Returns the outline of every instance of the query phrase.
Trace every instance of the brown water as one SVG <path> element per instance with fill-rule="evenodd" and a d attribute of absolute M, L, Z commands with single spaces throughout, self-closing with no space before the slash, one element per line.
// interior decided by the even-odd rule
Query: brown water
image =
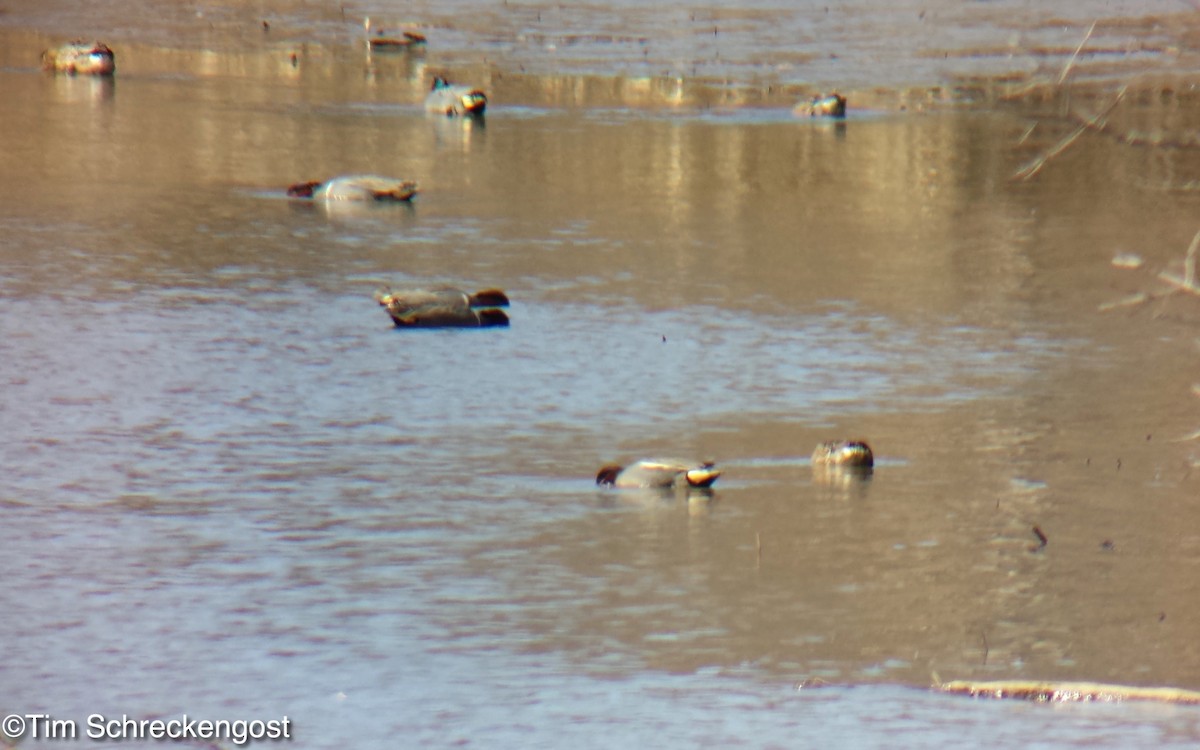
<path fill-rule="evenodd" d="M 115 36 L 119 74 L 113 82 L 46 76 L 34 65 L 67 16 L 53 4 L 0 14 L 0 159 L 8 186 L 0 213 L 0 505 L 3 509 L 0 708 L 81 720 L 90 712 L 294 720 L 298 745 L 598 747 L 694 745 L 916 747 L 963 740 L 1007 746 L 1194 746 L 1200 735 L 1194 708 L 988 705 L 926 692 L 935 679 L 1075 679 L 1200 688 L 1196 427 L 1199 300 L 1178 295 L 1105 312 L 1100 306 L 1134 292 L 1158 290 L 1157 270 L 1178 270 L 1197 226 L 1196 94 L 1177 78 L 1187 53 L 1150 50 L 1149 38 L 1186 38 L 1188 16 L 1108 18 L 1092 40 L 1141 52 L 1088 58 L 1085 77 L 1109 78 L 1125 64 L 1161 77 L 1124 95 L 1103 132 L 1087 131 L 1029 181 L 1013 176 L 1112 100 L 1117 86 L 1030 90 L 1058 74 L 1097 10 L 1086 2 L 1013 30 L 1014 2 L 948 6 L 918 21 L 959 42 L 955 59 L 994 78 L 966 82 L 916 44 L 878 47 L 884 15 L 838 8 L 841 51 L 854 86 L 882 53 L 895 63 L 844 124 L 793 118 L 789 106 L 826 74 L 801 79 L 786 40 L 825 17 L 770 8 L 643 10 L 638 31 L 682 60 L 716 59 L 681 19 L 723 15 L 717 74 L 696 80 L 636 71 L 638 42 L 613 42 L 612 6 L 378 6 L 332 14 L 320 4 L 266 3 L 252 13 L 208 5 L 144 16 L 129 2 L 118 16 L 77 16 L 76 26 Z M 510 330 L 395 332 L 370 296 L 381 283 L 500 285 L 514 298 Z M 726 470 L 710 498 L 598 492 L 590 480 L 601 463 L 663 453 L 715 457 Z M 287 183 L 365 170 L 417 179 L 423 190 L 414 205 L 326 209 L 286 200 Z M 493 91 L 485 125 L 425 118 L 419 102 L 432 72 L 459 65 Z M 865 436 L 881 459 L 866 483 L 814 475 L 806 457 L 819 439 Z M 432 39 L 424 55 L 365 58 L 357 23 L 364 14 L 416 22 Z M 995 40 L 1038 32 L 1072 39 L 1063 53 L 989 54 Z M 1147 261 L 1140 271 L 1113 268 L 1113 256 L 1133 252 Z M 796 691 L 795 683 L 815 677 L 842 687 Z"/>

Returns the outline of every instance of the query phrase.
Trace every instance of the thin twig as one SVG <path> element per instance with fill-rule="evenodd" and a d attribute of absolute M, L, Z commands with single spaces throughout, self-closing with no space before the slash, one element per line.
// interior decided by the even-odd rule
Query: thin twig
<path fill-rule="evenodd" d="M 1032 548 L 1032 551 L 1039 551 L 1045 548 L 1048 543 L 1048 538 L 1038 525 L 1033 525 L 1032 531 L 1039 541 L 1039 543 L 1036 547 Z"/>
<path fill-rule="evenodd" d="M 1102 312 L 1109 311 L 1116 309 L 1144 304 L 1152 299 L 1152 296 L 1144 292 L 1137 292 L 1118 300 L 1112 301 L 1099 305 L 1098 310 Z"/>
<path fill-rule="evenodd" d="M 1167 294 L 1180 291 L 1195 295 L 1200 296 L 1200 284 L 1196 277 L 1196 259 L 1197 253 L 1200 248 L 1200 231 L 1194 237 L 1185 255 L 1183 277 L 1169 271 L 1161 271 L 1157 278 L 1173 287 Z"/>
<path fill-rule="evenodd" d="M 1058 80 L 1058 84 L 1061 85 L 1067 77 L 1076 59 L 1092 34 L 1098 22 L 1098 19 L 1093 22 L 1082 40 L 1067 62 Z"/>
<path fill-rule="evenodd" d="M 1185 255 L 1184 268 L 1184 279 L 1192 287 L 1196 287 L 1195 263 L 1197 251 L 1200 246 L 1200 232 L 1197 232 Z"/>
<path fill-rule="evenodd" d="M 1163 271 L 1158 274 L 1158 279 L 1172 286 L 1177 291 L 1183 291 L 1191 294 L 1200 296 L 1200 286 L 1194 282 L 1167 271 Z"/>

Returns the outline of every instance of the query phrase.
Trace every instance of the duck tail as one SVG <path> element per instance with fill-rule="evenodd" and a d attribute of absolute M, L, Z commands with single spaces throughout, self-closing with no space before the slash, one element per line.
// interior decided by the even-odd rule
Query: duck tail
<path fill-rule="evenodd" d="M 599 470 L 596 479 L 596 484 L 600 486 L 614 486 L 618 475 L 620 474 L 622 467 L 615 465 L 606 465 Z"/>
<path fill-rule="evenodd" d="M 389 190 L 381 190 L 373 191 L 373 196 L 376 200 L 389 201 L 410 201 L 417 193 L 417 183 L 412 181 L 404 181 L 397 184 Z"/>
<path fill-rule="evenodd" d="M 298 183 L 288 186 L 287 195 L 294 197 L 311 198 L 315 190 L 321 183 L 318 181 Z"/>

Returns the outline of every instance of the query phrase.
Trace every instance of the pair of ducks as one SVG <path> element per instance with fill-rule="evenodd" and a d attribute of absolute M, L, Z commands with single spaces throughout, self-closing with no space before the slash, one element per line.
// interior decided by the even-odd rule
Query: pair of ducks
<path fill-rule="evenodd" d="M 417 182 L 375 175 L 350 175 L 333 178 L 329 180 L 297 183 L 288 187 L 287 194 L 292 197 L 326 201 L 408 202 L 418 193 Z M 452 84 L 442 77 L 435 77 L 430 91 L 425 100 L 425 108 L 428 112 L 450 117 L 455 116 L 481 118 L 486 108 L 487 98 L 483 91 L 467 86 Z"/>
<path fill-rule="evenodd" d="M 487 96 L 482 90 L 467 86 L 454 84 L 439 76 L 434 78 L 432 87 L 425 99 L 424 105 L 427 112 L 448 116 L 482 116 L 487 105 Z M 405 30 L 400 32 L 400 36 L 387 36 L 383 29 L 379 29 L 377 35 L 371 36 L 372 22 L 367 16 L 364 20 L 364 28 L 368 49 L 372 51 L 408 51 L 423 48 L 428 40 L 420 33 Z"/>
<path fill-rule="evenodd" d="M 377 293 L 376 299 L 388 312 L 396 327 L 470 327 L 507 326 L 510 320 L 501 308 L 510 304 L 507 295 L 500 289 L 485 289 L 471 294 L 448 286 L 429 289 L 412 289 Z M 722 473 L 712 461 L 700 462 L 678 459 L 642 459 L 625 466 L 612 464 L 602 467 L 596 477 L 596 485 L 620 488 L 709 488 Z M 814 466 L 864 470 L 874 466 L 873 454 L 867 442 L 856 440 L 834 440 L 820 443 L 813 452 L 811 460 Z"/>
<path fill-rule="evenodd" d="M 53 49 L 45 50 L 42 55 L 42 67 L 55 73 L 104 76 L 115 74 L 115 53 L 105 44 L 98 41 L 77 40 Z M 486 93 L 477 88 L 452 83 L 440 76 L 434 79 L 431 89 L 425 98 L 424 105 L 428 112 L 449 116 L 466 116 L 481 117 L 486 109 L 487 99 Z M 392 45 L 403 46 L 425 43 L 422 35 L 406 32 L 403 40 L 370 39 L 371 47 Z"/>
<path fill-rule="evenodd" d="M 375 298 L 388 312 L 397 327 L 495 327 L 509 325 L 507 314 L 499 308 L 509 306 L 508 297 L 499 289 L 484 290 L 471 294 L 453 288 L 435 288 L 426 290 L 419 289 L 378 293 Z M 418 193 L 416 182 L 375 175 L 349 175 L 326 180 L 297 183 L 288 187 L 287 194 L 291 197 L 327 201 L 408 202 Z M 487 96 L 478 89 L 449 83 L 445 78 L 436 77 L 425 102 L 426 111 L 439 115 L 481 117 L 486 107 Z"/>
<path fill-rule="evenodd" d="M 596 485 L 625 489 L 642 488 L 709 488 L 721 474 L 712 461 L 698 462 L 676 459 L 642 459 L 626 466 L 608 465 L 601 468 L 596 477 Z M 812 455 L 812 465 L 864 470 L 874 466 L 873 454 L 866 442 L 855 440 L 836 440 L 819 443 Z"/>

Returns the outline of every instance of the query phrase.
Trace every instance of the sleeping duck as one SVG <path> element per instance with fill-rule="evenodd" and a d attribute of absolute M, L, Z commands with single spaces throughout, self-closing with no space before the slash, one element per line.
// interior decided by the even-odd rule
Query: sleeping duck
<path fill-rule="evenodd" d="M 846 98 L 836 93 L 832 93 L 828 95 L 819 95 L 813 98 L 810 102 L 802 103 L 795 108 L 795 112 L 803 116 L 816 117 L 845 118 L 846 112 Z"/>
<path fill-rule="evenodd" d="M 113 51 L 102 42 L 77 40 L 54 49 L 44 51 L 42 57 L 42 68 L 59 73 L 93 75 L 112 75 L 115 71 L 115 57 Z"/>
<path fill-rule="evenodd" d="M 721 474 L 713 462 L 699 462 L 677 459 L 643 459 L 623 467 L 618 465 L 608 465 L 601 468 L 596 478 L 597 485 L 619 488 L 660 488 L 691 487 L 706 488 L 711 486 Z"/>
<path fill-rule="evenodd" d="M 435 77 L 432 87 L 425 99 L 425 108 L 427 112 L 449 116 L 482 116 L 487 104 L 487 96 L 483 91 L 468 86 L 452 84 L 442 77 Z"/>
<path fill-rule="evenodd" d="M 811 461 L 813 466 L 873 467 L 873 453 L 866 442 L 855 440 L 834 440 L 819 443 L 813 452 Z"/>
<path fill-rule="evenodd" d="M 371 19 L 367 16 L 364 20 L 364 28 L 366 33 L 368 49 L 375 51 L 403 51 L 426 43 L 426 36 L 415 32 L 402 31 L 400 37 L 385 36 L 385 29 L 379 29 L 376 36 L 371 36 Z"/>
<path fill-rule="evenodd" d="M 288 188 L 287 194 L 293 197 L 335 201 L 410 201 L 417 192 L 416 182 L 372 175 L 352 175 L 334 178 L 323 182 L 316 181 L 294 184 Z"/>
<path fill-rule="evenodd" d="M 509 319 L 505 312 L 498 308 L 508 306 L 509 301 L 505 293 L 498 289 L 487 289 L 472 293 L 449 287 L 437 287 L 429 289 L 410 289 L 376 293 L 376 301 L 387 310 L 396 327 L 489 327 L 509 325 Z"/>

